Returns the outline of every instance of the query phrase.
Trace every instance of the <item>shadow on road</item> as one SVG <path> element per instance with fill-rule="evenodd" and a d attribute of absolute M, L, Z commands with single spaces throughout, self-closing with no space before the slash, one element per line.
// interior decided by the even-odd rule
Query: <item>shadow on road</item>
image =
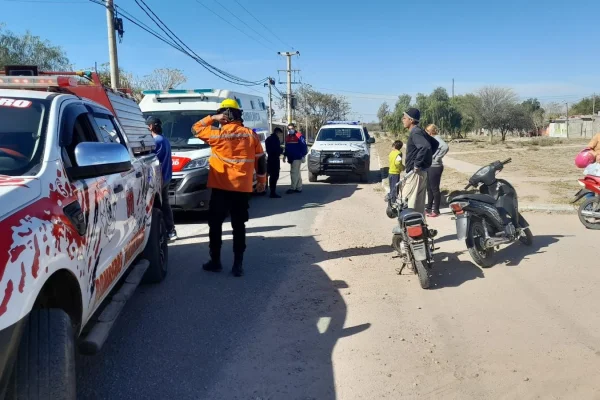
<path fill-rule="evenodd" d="M 282 229 L 293 228 L 296 226 L 294 225 L 281 225 L 283 226 L 255 227 L 250 227 L 246 228 L 246 233 L 248 234 L 266 232 L 272 232 L 282 230 Z M 190 236 L 179 236 L 179 239 L 207 238 L 208 237 L 208 233 L 209 232 Z M 223 235 L 232 235 L 232 230 L 223 230 Z"/>
<path fill-rule="evenodd" d="M 476 265 L 469 260 L 464 262 L 457 257 L 466 251 L 462 252 L 449 253 L 443 252 L 434 254 L 435 265 L 432 271 L 431 278 L 432 285 L 431 289 L 440 289 L 450 287 L 457 287 L 469 281 L 485 277 L 483 271 Z"/>
<path fill-rule="evenodd" d="M 229 274 L 232 242 L 230 238 L 223 241 L 224 271 L 218 274 L 202 271 L 201 266 L 208 253 L 208 241 L 170 246 L 169 274 L 161 285 L 141 286 L 125 308 L 102 352 L 94 357 L 80 356 L 78 360 L 78 399 L 212 399 L 301 398 L 336 399 L 332 352 L 337 342 L 351 335 L 359 334 L 371 326 L 367 321 L 345 328 L 347 308 L 340 292 L 348 288 L 347 282 L 331 279 L 319 265 L 322 261 L 390 251 L 389 245 L 370 248 L 357 248 L 325 252 L 313 236 L 264 236 L 259 234 L 248 236 L 245 260 L 246 277 L 234 278 Z M 282 215 L 309 207 L 316 207 L 348 197 L 358 188 L 352 184 L 323 185 L 305 185 L 303 193 L 286 196 L 282 199 L 256 198 L 251 201 L 250 216 L 254 218 Z M 248 227 L 250 233 L 270 232 L 295 227 L 288 218 L 275 226 Z"/>
<path fill-rule="evenodd" d="M 544 253 L 542 250 L 559 241 L 559 238 L 566 237 L 563 235 L 546 235 L 536 236 L 534 235 L 532 246 L 526 246 L 518 242 L 516 242 L 501 250 L 496 253 L 495 256 L 498 263 L 502 262 L 509 266 L 517 266 L 530 255 Z"/>

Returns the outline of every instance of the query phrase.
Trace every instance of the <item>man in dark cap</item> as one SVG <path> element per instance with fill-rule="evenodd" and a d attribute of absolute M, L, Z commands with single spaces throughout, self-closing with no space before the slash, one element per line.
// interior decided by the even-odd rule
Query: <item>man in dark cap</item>
<path fill-rule="evenodd" d="M 146 123 L 155 141 L 156 146 L 154 151 L 160 163 L 163 181 L 161 196 L 162 197 L 161 208 L 167 229 L 169 240 L 177 240 L 177 234 L 175 229 L 173 215 L 169 200 L 168 189 L 170 181 L 172 177 L 172 163 L 171 148 L 169 140 L 163 136 L 162 123 L 160 119 L 156 117 L 151 116 L 147 118 Z"/>
<path fill-rule="evenodd" d="M 409 136 L 407 144 L 405 169 L 407 173 L 413 172 L 406 182 L 403 191 L 403 196 L 408 199 L 408 207 L 413 209 L 418 212 L 424 214 L 427 188 L 427 171 L 432 163 L 432 156 L 438 148 L 439 144 L 435 139 L 431 140 L 431 137 L 419 126 L 420 112 L 417 108 L 409 108 L 403 115 L 402 120 L 404 127 L 409 130 Z"/>

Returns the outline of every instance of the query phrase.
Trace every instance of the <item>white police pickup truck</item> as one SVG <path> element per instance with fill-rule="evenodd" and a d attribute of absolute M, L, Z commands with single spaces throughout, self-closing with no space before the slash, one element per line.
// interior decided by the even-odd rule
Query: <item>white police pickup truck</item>
<path fill-rule="evenodd" d="M 323 175 L 327 176 L 358 175 L 362 182 L 368 182 L 370 167 L 370 145 L 374 143 L 375 139 L 369 136 L 367 128 L 356 121 L 328 121 L 318 132 L 308 157 L 308 176 L 310 182 L 316 182 L 318 176 Z"/>

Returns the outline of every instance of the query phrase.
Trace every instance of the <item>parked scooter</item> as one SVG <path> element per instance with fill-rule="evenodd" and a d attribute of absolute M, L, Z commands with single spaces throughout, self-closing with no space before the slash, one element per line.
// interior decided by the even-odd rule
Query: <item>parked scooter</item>
<path fill-rule="evenodd" d="M 578 180 L 580 184 L 583 188 L 576 193 L 573 203 L 577 202 L 584 197 L 586 198 L 581 204 L 578 210 L 578 215 L 581 222 L 587 229 L 600 230 L 600 177 L 588 174 L 583 178 Z"/>
<path fill-rule="evenodd" d="M 420 284 L 423 289 L 430 288 L 430 273 L 433 263 L 434 238 L 437 233 L 434 229 L 429 229 L 422 214 L 408 207 L 408 199 L 403 198 L 402 189 L 406 180 L 412 173 L 412 172 L 403 177 L 393 190 L 397 193 L 396 202 L 392 201 L 392 196 L 387 195 L 386 199 L 388 203 L 386 213 L 389 218 L 397 218 L 399 224 L 393 228 L 393 233 L 392 246 L 397 252 L 399 257 L 402 258 L 402 265 L 398 273 L 401 274 L 403 269 L 408 266 L 411 271 L 418 275 Z"/>
<path fill-rule="evenodd" d="M 496 173 L 502 171 L 505 165 L 511 162 L 510 158 L 504 161 L 496 161 L 480 169 L 469 179 L 469 183 L 464 190 L 474 187 L 478 189 L 479 193 L 458 195 L 449 200 L 450 207 L 455 216 L 458 240 L 465 240 L 469 252 L 475 263 L 482 267 L 487 268 L 494 265 L 493 256 L 496 248 L 503 244 L 508 244 L 518 240 L 525 245 L 532 245 L 533 236 L 526 220 L 518 211 L 518 202 L 516 190 L 510 183 L 505 180 L 496 178 Z"/>

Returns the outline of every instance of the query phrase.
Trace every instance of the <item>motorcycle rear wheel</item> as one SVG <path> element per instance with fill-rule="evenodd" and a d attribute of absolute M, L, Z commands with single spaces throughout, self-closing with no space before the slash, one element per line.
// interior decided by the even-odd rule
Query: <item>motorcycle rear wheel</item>
<path fill-rule="evenodd" d="M 483 268 L 489 268 L 495 265 L 494 261 L 492 260 L 494 253 L 494 248 L 485 248 L 485 238 L 483 225 L 481 221 L 475 220 L 476 221 L 471 221 L 466 242 L 469 253 L 476 264 Z"/>
<path fill-rule="evenodd" d="M 600 221 L 594 223 L 589 221 L 582 215 L 582 211 L 587 211 L 587 208 L 591 208 L 591 210 L 596 212 L 600 210 L 600 200 L 597 196 L 586 199 L 584 202 L 582 202 L 578 210 L 578 215 L 581 222 L 587 229 L 600 230 Z"/>
<path fill-rule="evenodd" d="M 413 260 L 414 265 L 418 275 L 420 284 L 423 289 L 428 289 L 430 286 L 430 279 L 428 271 L 423 261 L 419 261 Z"/>

